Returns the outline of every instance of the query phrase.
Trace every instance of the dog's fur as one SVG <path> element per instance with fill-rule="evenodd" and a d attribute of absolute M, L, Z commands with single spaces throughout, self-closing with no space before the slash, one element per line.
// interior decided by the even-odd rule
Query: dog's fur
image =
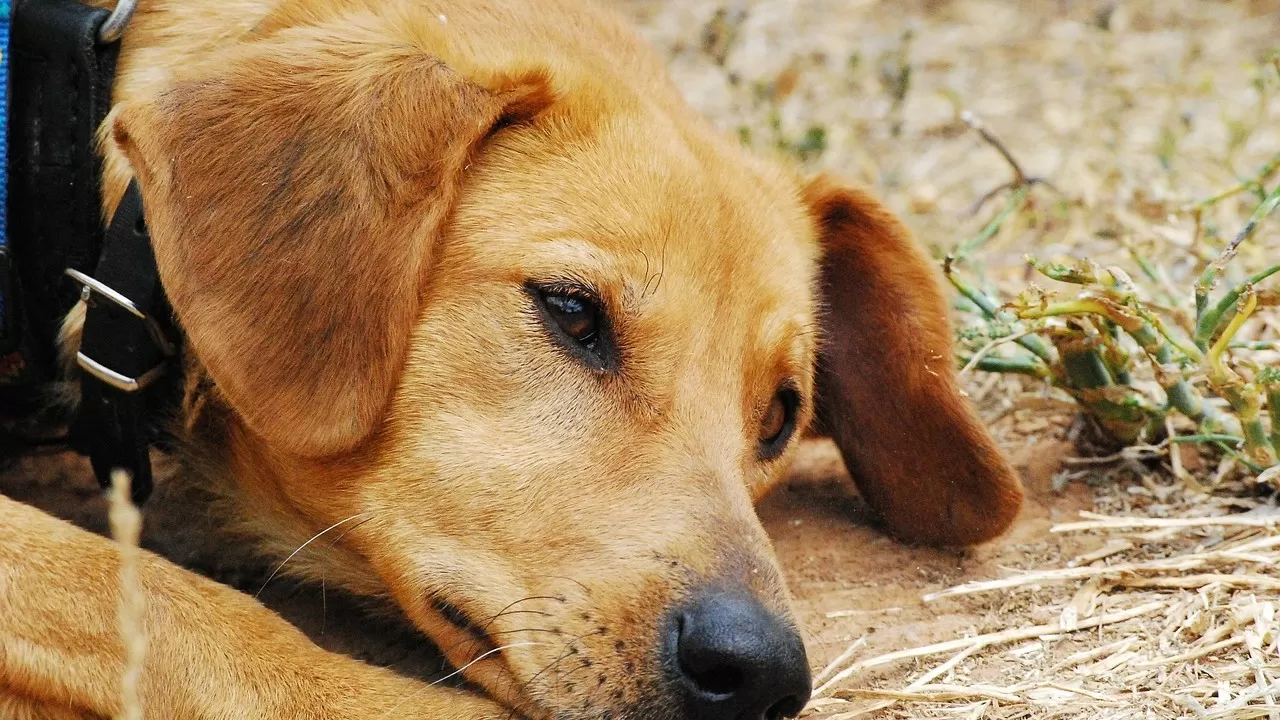
<path fill-rule="evenodd" d="M 1020 509 L 1021 486 L 956 386 L 946 305 L 932 264 L 899 221 L 868 194 L 825 178 L 803 181 L 778 163 L 749 157 L 684 105 L 655 54 L 613 15 L 575 0 L 144 0 L 124 39 L 112 109 L 103 131 L 107 216 L 134 175 L 141 183 L 161 277 L 186 335 L 187 373 L 177 483 L 199 483 L 220 500 L 225 524 L 270 557 L 280 558 L 332 527 L 284 570 L 395 604 L 488 697 L 428 686 L 323 650 L 250 598 L 147 553 L 142 570 L 150 645 L 141 696 L 154 717 L 503 717 L 512 707 L 531 717 L 672 717 L 655 660 L 662 614 L 694 585 L 732 578 L 782 615 L 790 603 L 752 502 L 783 474 L 790 453 L 762 462 L 755 451 L 760 420 L 780 382 L 799 394 L 798 424 L 832 436 L 887 530 L 906 540 L 964 546 L 1001 534 Z M 123 648 L 115 629 L 117 552 L 109 541 L 0 497 L 0 715 L 24 717 L 110 716 L 117 711 Z M 528 281 L 587 283 L 608 308 L 621 354 L 617 370 L 587 369 L 548 336 L 524 287 Z M 573 672 L 541 673 L 571 654 Z"/>

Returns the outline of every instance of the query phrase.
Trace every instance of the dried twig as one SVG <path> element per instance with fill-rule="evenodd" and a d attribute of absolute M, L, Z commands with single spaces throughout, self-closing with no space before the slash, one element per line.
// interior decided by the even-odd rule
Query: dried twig
<path fill-rule="evenodd" d="M 989 646 L 1006 644 L 1012 642 L 1066 633 L 1059 622 L 1042 625 L 1013 629 L 888 653 L 855 663 L 836 674 L 814 691 L 814 696 L 821 696 L 837 684 L 864 670 L 908 659 L 959 651 L 975 646 Z M 1153 601 L 1133 608 L 1081 620 L 1075 629 L 1083 630 L 1121 622 L 1151 614 L 1163 609 L 1168 605 L 1165 601 Z"/>
<path fill-rule="evenodd" d="M 1280 525 L 1280 513 L 1272 515 L 1238 515 L 1198 518 L 1111 517 L 1088 512 L 1081 512 L 1084 521 L 1054 525 L 1049 530 L 1055 533 L 1108 529 L 1106 530 L 1160 528 L 1207 528 L 1240 527 L 1271 528 Z"/>

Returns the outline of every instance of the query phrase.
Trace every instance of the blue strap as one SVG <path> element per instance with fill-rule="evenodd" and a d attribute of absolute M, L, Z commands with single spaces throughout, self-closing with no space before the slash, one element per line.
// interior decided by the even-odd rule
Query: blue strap
<path fill-rule="evenodd" d="M 8 136 L 10 53 L 10 30 L 12 11 L 12 0 L 0 0 L 0 248 L 8 245 L 7 222 Z M 0 316 L 3 316 L 3 298 L 0 298 Z"/>
<path fill-rule="evenodd" d="M 4 110 L 0 115 L 0 246 L 9 245 L 9 224 L 4 222 L 8 213 L 9 191 L 9 21 L 13 16 L 13 0 L 0 0 L 0 109 Z"/>
<path fill-rule="evenodd" d="M 9 285 L 7 273 L 9 273 L 7 212 L 8 166 L 8 134 L 10 55 L 10 31 L 12 11 L 12 0 L 0 0 L 0 341 L 9 340 L 8 335 L 14 332 L 15 328 L 9 327 L 10 321 L 6 291 Z"/>

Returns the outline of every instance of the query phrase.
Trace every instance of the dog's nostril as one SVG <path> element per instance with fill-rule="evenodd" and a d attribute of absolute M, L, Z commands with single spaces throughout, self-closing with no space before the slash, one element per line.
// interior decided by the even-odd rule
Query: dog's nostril
<path fill-rule="evenodd" d="M 739 690 L 743 683 L 743 673 L 734 667 L 719 665 L 700 671 L 685 667 L 681 668 L 700 690 L 710 695 L 729 695 Z"/>
<path fill-rule="evenodd" d="M 765 720 L 779 720 L 796 717 L 803 709 L 804 704 L 797 696 L 789 696 L 779 701 L 767 710 L 765 714 Z"/>
<path fill-rule="evenodd" d="M 678 671 L 674 683 L 694 720 L 778 720 L 798 714 L 809 697 L 810 682 L 805 651 L 798 635 L 781 617 L 769 611 L 744 587 L 728 590 L 703 591 L 680 610 L 672 624 L 668 648 L 674 655 L 669 666 Z"/>

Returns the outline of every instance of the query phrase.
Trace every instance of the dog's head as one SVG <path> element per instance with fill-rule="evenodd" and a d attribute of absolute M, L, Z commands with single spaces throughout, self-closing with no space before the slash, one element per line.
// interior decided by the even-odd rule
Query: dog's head
<path fill-rule="evenodd" d="M 808 697 L 809 672 L 778 567 L 751 503 L 780 476 L 812 418 L 839 443 L 869 499 L 892 531 L 908 539 L 963 544 L 986 540 L 1006 528 L 1019 504 L 1018 484 L 955 387 L 945 310 L 932 270 L 899 223 L 867 194 L 822 179 L 805 182 L 717 137 L 683 106 L 642 47 L 603 18 L 584 14 L 576 31 L 612 39 L 612 48 L 536 51 L 497 20 L 400 15 L 385 10 L 260 29 L 201 67 L 189 68 L 150 100 L 120 107 L 112 119 L 113 138 L 141 182 L 161 275 L 192 349 L 214 382 L 227 420 L 219 430 L 237 481 L 251 502 L 303 537 L 330 531 L 290 567 L 393 599 L 474 683 L 528 714 L 560 717 L 769 718 L 794 715 Z"/>

